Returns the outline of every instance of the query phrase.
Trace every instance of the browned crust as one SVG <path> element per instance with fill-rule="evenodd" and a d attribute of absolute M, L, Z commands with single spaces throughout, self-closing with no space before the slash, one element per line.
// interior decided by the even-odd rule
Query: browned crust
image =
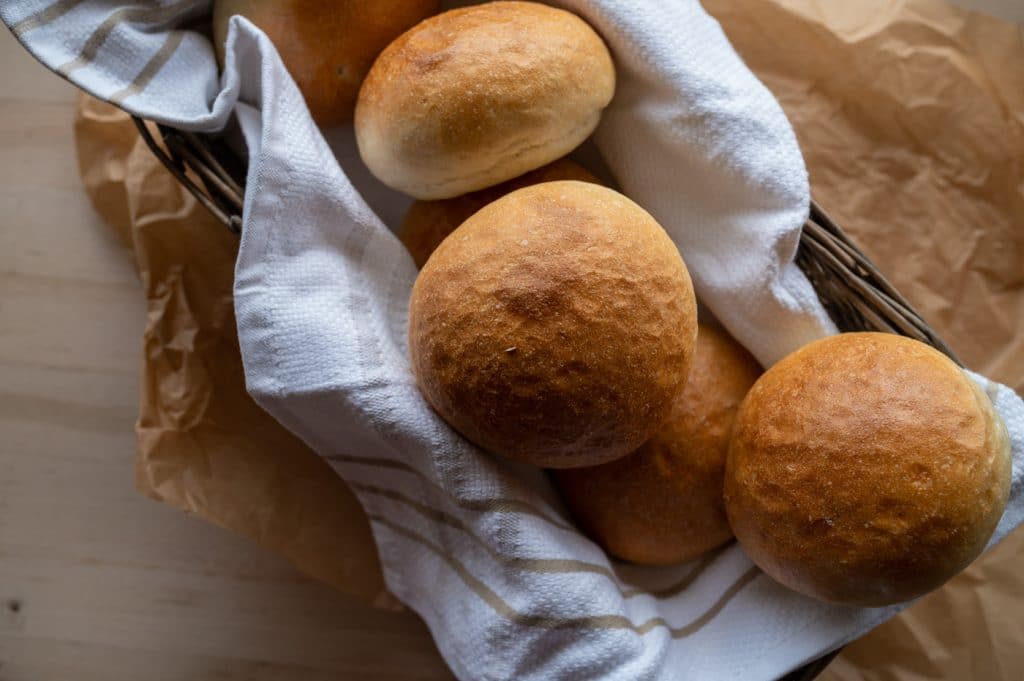
<path fill-rule="evenodd" d="M 743 397 L 762 372 L 754 357 L 723 331 L 706 325 L 700 325 L 692 367 L 685 388 L 675 402 L 670 418 L 654 437 L 629 456 L 599 466 L 558 471 L 554 474 L 563 497 L 581 528 L 611 554 L 625 560 L 645 564 L 670 564 L 692 559 L 728 541 L 732 537 L 722 498 L 726 456 L 735 414 Z"/>
<path fill-rule="evenodd" d="M 1007 500 L 1010 480 L 1010 452 L 1006 430 L 988 399 L 959 368 L 939 352 L 919 342 L 887 333 L 843 334 L 812 343 L 779 362 L 754 385 L 740 409 L 729 454 L 725 490 L 727 512 L 735 534 L 751 558 L 772 577 L 795 590 L 827 601 L 876 606 L 907 600 L 938 587 L 976 558 L 993 532 Z"/>
<path fill-rule="evenodd" d="M 518 460 L 557 468 L 596 464 L 623 456 L 649 438 L 666 418 L 688 372 L 696 337 L 696 306 L 689 275 L 673 242 L 648 213 L 619 193 L 590 183 L 564 181 L 540 184 L 515 191 L 479 210 L 440 245 L 418 276 L 410 302 L 409 336 L 412 365 L 425 398 L 459 432 L 485 449 Z"/>
<path fill-rule="evenodd" d="M 517 189 L 544 182 L 563 180 L 575 180 L 600 184 L 597 178 L 581 166 L 567 158 L 563 158 L 497 186 L 453 198 L 434 201 L 415 201 L 409 209 L 398 232 L 399 238 L 409 251 L 418 267 L 422 267 L 440 243 L 468 218 L 486 205 Z"/>
<path fill-rule="evenodd" d="M 357 140 L 361 157 L 374 175 L 390 186 L 421 199 L 449 198 L 503 182 L 565 155 L 591 134 L 614 91 L 614 67 L 604 42 L 584 21 L 569 12 L 530 2 L 493 2 L 449 11 L 424 21 L 392 43 L 375 62 L 360 91 L 355 118 Z"/>

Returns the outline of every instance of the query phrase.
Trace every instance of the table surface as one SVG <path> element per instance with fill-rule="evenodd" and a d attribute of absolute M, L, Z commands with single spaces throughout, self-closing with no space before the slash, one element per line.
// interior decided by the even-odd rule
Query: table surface
<path fill-rule="evenodd" d="M 0 270 L 0 680 L 5 681 L 182 681 L 196 679 L 271 681 L 450 679 L 423 623 L 414 614 L 382 612 L 360 604 L 298 574 L 287 562 L 244 539 L 141 496 L 133 487 L 134 425 L 137 415 L 144 300 L 128 255 L 92 210 L 77 176 L 72 135 L 75 89 L 31 60 L 6 30 L 0 29 Z"/>
<path fill-rule="evenodd" d="M 140 496 L 133 487 L 132 472 L 144 305 L 141 291 L 127 255 L 90 207 L 75 170 L 71 127 L 75 90 L 34 62 L 6 31 L 0 31 L 0 260 L 0 681 L 180 681 L 198 679 L 262 681 L 450 678 L 423 624 L 411 613 L 379 612 L 301 576 L 281 559 L 246 540 Z M 1024 19 L 1020 0 L 990 0 L 1011 18 Z M 843 679 L 856 667 L 847 662 Z"/>

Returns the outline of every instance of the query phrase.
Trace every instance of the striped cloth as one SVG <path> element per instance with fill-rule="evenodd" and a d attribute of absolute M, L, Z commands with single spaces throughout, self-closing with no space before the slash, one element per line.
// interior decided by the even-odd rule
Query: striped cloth
<path fill-rule="evenodd" d="M 139 116 L 188 130 L 212 131 L 222 129 L 231 113 L 236 88 L 222 88 L 214 55 L 204 24 L 209 24 L 210 0 L 144 0 L 113 2 L 94 0 L 0 0 L 0 17 L 20 42 L 38 59 L 52 70 L 94 96 L 122 107 Z"/>
<path fill-rule="evenodd" d="M 416 270 L 408 255 L 349 179 L 361 171 L 352 163 L 344 173 L 267 38 L 245 20 L 233 20 L 224 75 L 219 85 L 209 43 L 189 26 L 208 11 L 205 2 L 0 1 L 0 16 L 39 59 L 83 88 L 138 114 L 191 130 L 216 130 L 234 112 L 244 133 L 250 156 L 243 235 L 236 272 L 235 303 L 248 387 L 260 404 L 325 457 L 356 491 L 370 518 L 390 590 L 424 617 L 446 661 L 460 679 L 772 679 L 835 648 L 898 611 L 827 606 L 786 590 L 759 572 L 735 544 L 691 563 L 665 568 L 642 568 L 614 563 L 572 527 L 542 471 L 486 457 L 451 431 L 421 400 L 406 362 L 406 305 Z M 566 0 L 562 5 L 584 16 L 602 33 L 615 54 L 620 85 L 595 138 L 624 190 L 659 219 L 683 251 L 701 298 L 737 337 L 767 365 L 808 340 L 834 331 L 804 276 L 791 263 L 808 203 L 806 174 L 793 134 L 775 101 L 743 65 L 696 0 Z M 993 398 L 1011 430 L 1014 454 L 1013 498 L 992 542 L 1024 521 L 1024 402 L 1004 387 L 975 376 Z"/>

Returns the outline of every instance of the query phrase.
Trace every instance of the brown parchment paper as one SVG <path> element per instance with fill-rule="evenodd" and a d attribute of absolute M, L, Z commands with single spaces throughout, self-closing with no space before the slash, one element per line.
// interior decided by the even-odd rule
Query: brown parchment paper
<path fill-rule="evenodd" d="M 813 194 L 950 345 L 967 366 L 1020 391 L 1024 390 L 1024 38 L 1018 25 L 952 7 L 940 0 L 704 0 L 704 6 L 718 19 L 741 56 L 775 94 L 795 127 L 809 170 Z"/>
<path fill-rule="evenodd" d="M 850 233 L 970 367 L 1021 390 L 1024 385 L 1024 45 L 1019 27 L 952 8 L 938 0 L 703 0 L 747 62 L 777 96 L 794 125 L 809 168 L 814 196 Z M 148 301 L 144 383 L 139 424 L 137 482 L 143 492 L 253 538 L 285 555 L 302 570 L 348 592 L 386 603 L 372 538 L 361 510 L 343 483 L 304 446 L 271 421 L 245 395 L 231 308 L 231 274 L 237 241 L 199 207 L 148 154 L 124 114 L 84 98 L 76 125 L 82 178 L 98 210 L 133 247 Z M 1020 680 L 1024 675 L 1024 572 L 1015 568 L 1024 557 L 1024 533 L 1017 531 L 952 582 L 845 649 L 822 677 L 830 681 L 948 679 Z"/>
<path fill-rule="evenodd" d="M 776 95 L 794 126 L 809 169 L 813 194 L 969 366 L 1020 391 L 1024 390 L 1024 34 L 1019 26 L 955 8 L 938 0 L 703 0 L 747 63 Z M 951 582 L 846 648 L 821 677 L 823 681 L 1024 680 L 1024 555 L 1024 531 L 1018 530 Z"/>
<path fill-rule="evenodd" d="M 79 167 L 85 188 L 97 210 L 130 246 L 147 301 L 147 318 L 143 333 L 144 361 L 137 438 L 136 485 L 143 493 L 252 538 L 289 559 L 301 570 L 339 589 L 384 606 L 395 607 L 395 600 L 385 592 L 377 555 L 367 520 L 353 494 L 328 465 L 257 406 L 246 393 L 232 305 L 232 283 L 239 238 L 210 216 L 145 147 L 127 114 L 82 94 L 75 123 Z"/>

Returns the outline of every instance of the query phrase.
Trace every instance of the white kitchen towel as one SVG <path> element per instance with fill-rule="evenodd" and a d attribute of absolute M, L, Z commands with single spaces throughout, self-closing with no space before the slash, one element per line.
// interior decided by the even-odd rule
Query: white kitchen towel
<path fill-rule="evenodd" d="M 543 472 L 488 457 L 461 439 L 426 406 L 415 388 L 405 355 L 406 304 L 416 271 L 409 256 L 353 185 L 319 132 L 269 41 L 247 21 L 235 20 L 226 70 L 218 87 L 209 46 L 196 34 L 174 27 L 201 14 L 200 3 L 137 3 L 133 13 L 105 2 L 0 2 L 0 16 L 51 68 L 82 62 L 64 71 L 75 83 L 132 111 L 189 129 L 216 130 L 234 109 L 249 145 L 250 164 L 235 292 L 240 337 L 250 391 L 265 408 L 322 454 L 350 483 L 369 513 L 390 589 L 425 618 L 445 659 L 461 679 L 771 679 L 852 639 L 898 610 L 837 607 L 818 603 L 782 588 L 758 571 L 735 544 L 687 565 L 653 569 L 615 564 L 570 525 Z M 806 280 L 791 262 L 808 203 L 807 177 L 792 133 L 776 102 L 735 56 L 717 25 L 694 0 L 578 0 L 562 4 L 587 18 L 608 41 L 618 66 L 618 91 L 595 138 L 623 190 L 657 217 L 680 247 L 702 299 L 739 339 L 767 365 L 806 341 L 835 331 Z M 1012 391 L 979 378 L 1011 429 L 1015 460 L 1012 501 L 993 542 L 1024 520 L 1024 405 Z"/>

